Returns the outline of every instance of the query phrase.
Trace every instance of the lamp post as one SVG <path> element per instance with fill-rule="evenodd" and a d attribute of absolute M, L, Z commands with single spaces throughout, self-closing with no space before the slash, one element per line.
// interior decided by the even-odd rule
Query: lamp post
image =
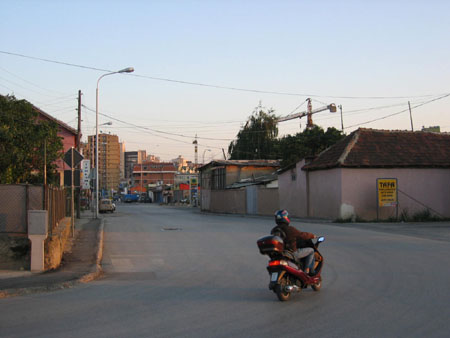
<path fill-rule="evenodd" d="M 98 218 L 99 202 L 99 183 L 98 166 L 99 168 L 98 161 L 98 146 L 99 142 L 98 137 L 98 117 L 99 113 L 98 111 L 99 103 L 98 105 L 99 89 L 99 83 L 102 78 L 106 76 L 115 74 L 124 73 L 130 73 L 134 71 L 134 67 L 129 67 L 118 71 L 104 74 L 98 78 L 97 82 L 96 93 L 96 136 L 95 140 L 96 144 L 95 149 L 95 163 L 96 169 L 95 171 L 96 175 L 95 180 L 96 178 L 96 187 L 95 191 L 96 195 L 96 199 L 95 218 Z"/>
<path fill-rule="evenodd" d="M 204 165 L 205 152 L 207 151 L 211 151 L 211 149 L 205 149 L 203 153 L 202 160 L 202 164 Z"/>

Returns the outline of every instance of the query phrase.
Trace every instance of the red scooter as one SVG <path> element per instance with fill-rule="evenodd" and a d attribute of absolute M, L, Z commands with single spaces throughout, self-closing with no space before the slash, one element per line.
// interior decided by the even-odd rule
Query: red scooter
<path fill-rule="evenodd" d="M 260 253 L 264 255 L 268 255 L 270 259 L 267 269 L 269 273 L 270 277 L 269 289 L 276 293 L 280 301 L 287 301 L 293 292 L 299 292 L 310 285 L 314 291 L 319 291 L 322 283 L 321 272 L 324 260 L 318 249 L 319 244 L 326 239 L 320 236 L 315 243 L 311 242 L 314 252 L 315 259 L 314 270 L 314 275 L 309 275 L 303 271 L 303 263 L 296 260 L 292 251 L 285 249 L 284 242 L 280 236 L 273 235 L 266 236 L 258 240 L 257 243 Z"/>

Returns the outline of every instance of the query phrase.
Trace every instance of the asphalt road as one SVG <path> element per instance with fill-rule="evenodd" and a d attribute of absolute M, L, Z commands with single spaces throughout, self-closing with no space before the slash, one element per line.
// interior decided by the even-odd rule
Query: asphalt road
<path fill-rule="evenodd" d="M 325 257 L 322 289 L 318 293 L 309 288 L 296 295 L 287 302 L 280 302 L 268 288 L 269 277 L 266 270 L 267 258 L 259 254 L 255 241 L 269 232 L 273 225 L 272 218 L 205 214 L 189 208 L 177 208 L 146 204 L 119 204 L 115 214 L 105 216 L 104 279 L 71 289 L 0 300 L 0 337 L 275 337 L 448 337 L 450 333 L 450 242 L 445 239 L 450 227 L 440 227 L 434 238 L 430 233 L 434 230 L 409 233 L 408 228 L 391 232 L 387 229 L 376 230 L 376 226 L 339 226 L 334 224 L 293 222 L 299 229 L 327 237 L 320 250 Z"/>

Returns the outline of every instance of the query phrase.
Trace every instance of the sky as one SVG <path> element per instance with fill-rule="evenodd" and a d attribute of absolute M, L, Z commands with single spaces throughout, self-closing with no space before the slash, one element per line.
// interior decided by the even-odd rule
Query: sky
<path fill-rule="evenodd" d="M 306 98 L 311 98 L 313 110 L 333 103 L 342 106 L 342 123 L 340 109 L 335 114 L 327 110 L 313 115 L 313 122 L 323 128 L 334 127 L 348 134 L 359 128 L 394 130 L 421 130 L 423 126 L 440 126 L 442 132 L 450 132 L 450 1 L 407 1 L 246 1 L 148 1 L 140 0 L 114 1 L 0 0 L 0 94 L 25 99 L 49 114 L 73 127 L 77 128 L 77 94 L 82 91 L 82 139 L 95 134 L 97 81 L 104 74 L 133 66 L 135 73 L 108 75 L 99 81 L 99 131 L 118 135 L 128 151 L 144 150 L 167 161 L 180 156 L 195 161 L 194 139 L 198 139 L 198 163 L 223 158 L 223 152 L 258 106 L 273 110 L 277 116 L 306 112 Z M 306 129 L 306 117 L 278 123 L 279 135 L 295 134 Z"/>

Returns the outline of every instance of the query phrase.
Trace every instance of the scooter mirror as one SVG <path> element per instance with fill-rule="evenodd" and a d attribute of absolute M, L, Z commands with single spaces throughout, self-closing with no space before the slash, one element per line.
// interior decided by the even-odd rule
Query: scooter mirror
<path fill-rule="evenodd" d="M 319 243 L 324 241 L 325 239 L 326 238 L 322 236 L 318 238 L 317 242 L 319 242 Z"/>

